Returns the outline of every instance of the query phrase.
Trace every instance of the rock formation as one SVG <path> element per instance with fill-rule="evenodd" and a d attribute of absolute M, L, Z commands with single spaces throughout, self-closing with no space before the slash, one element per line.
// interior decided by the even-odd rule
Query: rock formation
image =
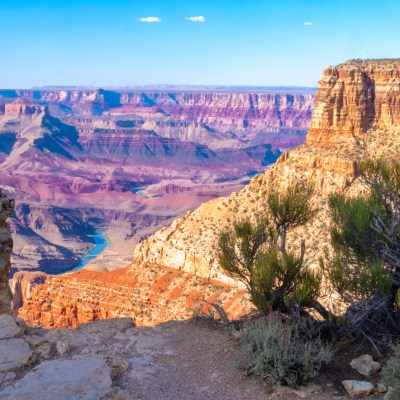
<path fill-rule="evenodd" d="M 143 288 L 144 283 L 138 284 L 139 276 L 145 276 L 147 281 L 158 279 L 169 270 L 178 280 L 173 279 L 165 293 L 168 306 L 162 309 L 159 304 L 152 309 L 151 318 L 156 318 L 174 308 L 171 304 L 174 291 L 183 286 L 181 280 L 196 276 L 205 279 L 211 278 L 229 285 L 233 283 L 220 270 L 215 259 L 216 244 L 219 232 L 236 218 L 261 214 L 266 211 L 265 196 L 270 188 L 280 189 L 295 181 L 311 183 L 316 187 L 313 200 L 320 209 L 316 219 L 307 225 L 290 232 L 288 239 L 290 245 L 297 249 L 301 239 L 305 239 L 307 263 L 317 268 L 319 258 L 324 248 L 329 247 L 329 216 L 327 206 L 327 198 L 330 193 L 339 191 L 352 195 L 360 192 L 363 187 L 357 173 L 357 162 L 370 157 L 398 157 L 400 152 L 400 126 L 394 118 L 390 129 L 385 122 L 374 121 L 374 127 L 364 125 L 348 134 L 332 120 L 327 119 L 327 138 L 337 137 L 341 140 L 325 140 L 329 147 L 322 141 L 307 140 L 305 144 L 282 155 L 276 164 L 264 173 L 257 176 L 243 189 L 226 197 L 217 198 L 203 204 L 197 209 L 186 214 L 139 244 L 135 249 L 133 265 L 116 277 L 109 273 L 90 276 L 85 272 L 61 278 L 46 278 L 45 284 L 31 285 L 29 297 L 24 289 L 17 290 L 19 304 L 23 304 L 18 313 L 31 322 L 37 320 L 46 325 L 73 325 L 87 319 L 104 317 L 114 307 L 125 316 L 128 301 L 124 303 L 123 298 L 134 298 L 134 304 L 140 304 L 139 300 L 131 295 L 124 297 L 126 292 L 123 282 L 133 282 L 128 286 L 131 293 L 138 287 Z M 357 120 L 351 114 L 361 109 L 367 114 L 376 109 L 375 98 L 371 103 L 350 77 L 361 74 L 372 87 L 365 87 L 365 93 L 373 92 L 381 85 L 377 77 L 396 76 L 400 68 L 399 62 L 388 64 L 373 61 L 364 63 L 352 62 L 326 70 L 317 96 L 318 101 L 314 115 L 316 121 L 321 119 L 321 110 L 328 104 L 338 104 L 336 90 L 327 90 L 324 81 L 335 82 L 336 76 L 350 76 L 341 83 L 348 102 L 347 120 Z M 219 301 L 231 311 L 241 303 L 235 293 L 233 303 L 230 297 Z M 107 290 L 102 291 L 91 285 L 90 281 L 107 282 L 107 289 L 111 283 L 111 296 Z M 139 317 L 137 308 L 131 307 L 128 315 L 136 315 L 137 323 L 152 323 L 145 318 Z M 156 285 L 146 289 L 145 299 L 151 297 L 154 289 L 154 298 L 160 295 Z M 382 72 L 373 79 L 366 79 L 378 68 Z M 393 80 L 393 89 L 387 89 L 395 94 L 400 85 Z M 387 115 L 394 115 L 397 109 L 388 107 Z M 149 265 L 155 271 L 153 276 L 149 276 Z M 313 136 L 318 123 L 313 121 Z M 390 104 L 398 102 L 393 96 Z M 331 79 L 326 75 L 328 70 L 332 75 Z M 355 73 L 344 73 L 355 69 Z M 67 307 L 70 302 L 73 309 Z M 189 291 L 193 290 L 194 282 Z"/>
<path fill-rule="evenodd" d="M 11 264 L 10 259 L 13 246 L 13 243 L 9 226 L 6 220 L 11 217 L 11 214 L 14 208 L 14 200 L 11 199 L 4 195 L 0 191 L 0 314 L 5 313 L 11 313 L 11 294 L 8 283 L 8 276 Z"/>
<path fill-rule="evenodd" d="M 153 325 L 173 320 L 187 319 L 197 314 L 215 312 L 212 306 L 203 302 L 222 304 L 230 318 L 237 318 L 251 308 L 245 299 L 243 291 L 218 282 L 179 272 L 175 269 L 151 265 L 134 265 L 111 272 L 99 272 L 83 270 L 78 272 L 56 276 L 49 275 L 39 272 L 18 272 L 13 277 L 13 302 L 15 312 L 31 326 L 74 328 L 81 323 L 109 318 L 131 317 L 137 325 Z"/>
<path fill-rule="evenodd" d="M 12 270 L 38 269 L 50 273 L 62 273 L 74 267 L 82 256 L 93 244 L 92 233 L 99 229 L 106 230 L 110 245 L 97 269 L 106 270 L 124 267 L 130 263 L 132 250 L 139 241 L 205 201 L 242 188 L 255 173 L 263 171 L 280 156 L 281 150 L 302 143 L 310 120 L 315 97 L 312 93 L 279 93 L 163 92 L 93 90 L 0 91 L 1 100 L 0 111 L 0 174 L 1 188 L 18 200 L 18 206 L 11 223 L 15 243 Z"/>
<path fill-rule="evenodd" d="M 310 130 L 305 144 L 282 155 L 276 164 L 263 174 L 254 178 L 250 184 L 239 192 L 204 204 L 194 211 L 177 220 L 169 227 L 163 229 L 137 246 L 134 255 L 136 262 L 146 262 L 169 266 L 203 276 L 211 275 L 216 278 L 225 280 L 215 260 L 215 246 L 219 232 L 236 218 L 262 213 L 265 208 L 265 195 L 270 188 L 283 188 L 294 181 L 303 181 L 313 184 L 315 188 L 314 201 L 321 207 L 321 211 L 312 224 L 294 231 L 290 236 L 291 243 L 297 244 L 303 237 L 306 241 L 308 262 L 317 265 L 317 260 L 324 247 L 329 245 L 329 219 L 327 211 L 327 197 L 330 193 L 339 191 L 351 194 L 361 190 L 357 172 L 357 162 L 366 158 L 387 157 L 398 157 L 400 152 L 400 117 L 398 105 L 400 101 L 400 61 L 381 61 L 353 61 L 325 70 L 317 92 L 317 99 Z"/>
<path fill-rule="evenodd" d="M 355 137 L 366 132 L 371 129 L 388 129 L 400 126 L 400 60 L 354 60 L 336 67 L 331 67 L 325 70 L 319 84 L 316 100 L 317 104 L 313 114 L 311 128 L 307 136 L 307 144 L 323 147 L 330 147 L 341 142 L 344 137 Z"/>

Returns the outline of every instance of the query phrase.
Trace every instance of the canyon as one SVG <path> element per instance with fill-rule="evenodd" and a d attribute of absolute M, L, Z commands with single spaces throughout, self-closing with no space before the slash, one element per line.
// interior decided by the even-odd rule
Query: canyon
<path fill-rule="evenodd" d="M 357 171 L 357 163 L 368 158 L 398 158 L 400 151 L 400 125 L 396 116 L 398 112 L 396 105 L 400 99 L 399 81 L 400 61 L 385 62 L 379 61 L 352 61 L 342 65 L 326 69 L 320 82 L 310 131 L 305 143 L 282 154 L 276 163 L 265 172 L 256 176 L 244 188 L 227 196 L 210 200 L 139 243 L 134 252 L 133 262 L 129 268 L 120 271 L 122 281 L 130 282 L 131 299 L 135 290 L 142 292 L 144 285 L 135 283 L 135 275 L 153 269 L 158 277 L 165 274 L 165 270 L 178 271 L 178 275 L 194 277 L 198 281 L 218 282 L 234 290 L 234 297 L 218 298 L 219 303 L 231 313 L 238 305 L 232 306 L 232 300 L 244 306 L 248 299 L 244 296 L 240 300 L 241 288 L 221 271 L 216 260 L 216 245 L 219 233 L 237 218 L 266 214 L 265 199 L 269 189 L 279 190 L 296 181 L 314 185 L 313 201 L 320 210 L 316 218 L 305 226 L 291 231 L 288 237 L 289 247 L 297 249 L 301 240 L 305 239 L 307 264 L 317 269 L 319 258 L 326 248 L 329 252 L 329 216 L 327 200 L 330 193 L 341 192 L 349 196 L 361 193 L 364 188 Z M 21 305 L 18 312 L 30 321 L 47 326 L 65 325 L 66 317 L 70 312 L 65 309 L 73 307 L 75 315 L 84 314 L 83 321 L 92 313 L 98 319 L 100 308 L 106 316 L 110 308 L 109 289 L 122 294 L 128 293 L 113 277 L 111 272 L 100 273 L 93 271 L 90 280 L 97 282 L 107 280 L 107 289 L 91 289 L 80 296 L 76 287 L 87 285 L 88 276 L 75 273 L 68 274 L 59 281 L 50 276 L 44 276 L 40 282 L 28 274 L 15 280 L 15 303 Z M 179 284 L 172 280 L 163 296 L 169 301 Z M 156 303 L 151 317 L 168 315 L 163 308 L 165 304 Z M 111 303 L 114 312 L 127 316 L 126 305 Z M 342 105 L 346 111 L 340 109 L 332 118 L 330 109 Z M 131 309 L 128 314 L 134 318 L 138 315 Z M 355 130 L 342 129 L 347 126 L 356 126 Z M 79 318 L 75 318 L 71 325 L 79 324 Z M 146 296 L 151 297 L 151 293 L 147 287 Z M 371 117 L 359 119 L 359 115 Z M 374 93 L 371 102 L 369 93 Z"/>
<path fill-rule="evenodd" d="M 10 222 L 15 203 L 11 197 L 0 193 L 0 372 L 0 399 L 30 399 L 33 393 L 43 399 L 61 398 L 110 399 L 192 399 L 273 399 L 277 394 L 269 395 L 262 380 L 246 377 L 237 366 L 243 365 L 243 357 L 235 350 L 237 333 L 233 325 L 224 330 L 211 329 L 208 322 L 196 319 L 188 320 L 191 316 L 212 316 L 220 306 L 225 309 L 229 318 L 235 318 L 250 310 L 246 292 L 221 271 L 215 259 L 216 240 L 220 232 L 236 218 L 259 215 L 266 212 L 265 196 L 271 188 L 279 190 L 296 181 L 314 185 L 313 201 L 320 209 L 316 218 L 305 226 L 292 231 L 288 238 L 290 246 L 297 246 L 302 238 L 306 240 L 307 262 L 318 269 L 318 258 L 329 245 L 329 217 L 327 198 L 330 193 L 341 192 L 348 196 L 361 193 L 365 188 L 357 170 L 358 163 L 367 158 L 398 159 L 400 152 L 400 122 L 396 105 L 400 100 L 400 60 L 355 60 L 325 70 L 320 82 L 310 131 L 304 144 L 281 155 L 276 163 L 237 192 L 206 202 L 139 243 L 130 266 L 103 272 L 88 269 L 59 275 L 50 275 L 40 271 L 17 271 L 12 279 L 13 303 L 7 283 L 12 245 Z M 282 399 L 288 400 L 297 395 L 316 399 L 343 398 L 343 391 L 324 379 L 332 379 L 332 370 L 316 380 L 316 384 L 297 391 L 283 391 Z M 61 135 L 52 138 L 51 131 L 45 131 L 50 138 L 44 147 L 35 147 L 34 156 L 43 157 L 46 147 L 77 158 L 76 146 L 70 146 L 72 138 Z M 47 111 L 19 100 L 12 107 L 22 107 L 30 115 L 46 115 Z M 57 223 L 71 233 L 73 224 L 66 215 Z M 30 131 L 28 140 L 43 139 L 43 130 Z M 48 199 L 48 192 L 36 190 L 36 195 Z M 385 396 L 379 391 L 371 395 L 377 399 Z M 32 187 L 24 192 L 27 200 L 30 194 Z M 46 226 L 48 221 L 44 220 L 38 225 Z M 176 187 L 170 186 L 171 192 L 177 192 Z M 11 306 L 16 318 L 11 317 Z"/>
<path fill-rule="evenodd" d="M 94 244 L 93 236 L 100 230 L 105 232 L 109 245 L 95 262 L 87 266 L 100 271 L 125 267 L 130 264 L 133 249 L 138 242 L 207 200 L 230 193 L 242 187 L 256 174 L 262 172 L 277 160 L 282 151 L 303 142 L 310 123 L 314 100 L 313 90 L 304 88 L 304 93 L 288 88 L 279 92 L 262 91 L 258 93 L 219 91 L 139 91 L 78 89 L 0 90 L 0 186 L 5 193 L 16 199 L 15 212 L 10 222 L 15 242 L 11 275 L 20 270 L 38 270 L 54 274 L 70 271 Z"/>

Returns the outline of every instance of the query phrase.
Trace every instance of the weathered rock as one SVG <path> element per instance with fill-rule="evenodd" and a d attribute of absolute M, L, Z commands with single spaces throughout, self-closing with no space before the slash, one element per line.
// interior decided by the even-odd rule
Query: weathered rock
<path fill-rule="evenodd" d="M 16 323 L 14 319 L 11 315 L 6 314 L 2 314 L 1 316 L 0 314 L 0 340 L 12 338 L 17 336 L 21 333 L 21 329 Z"/>
<path fill-rule="evenodd" d="M 43 362 L 36 367 L 15 384 L 9 386 L 0 392 L 0 400 L 32 400 L 32 398 L 43 400 L 99 400 L 112 391 L 111 387 L 112 383 L 111 374 L 112 368 L 107 365 L 103 359 L 93 358 L 83 358 L 78 360 L 68 359 L 63 359 Z"/>
<path fill-rule="evenodd" d="M 307 144 L 322 147 L 330 147 L 338 144 L 345 138 L 352 138 L 356 134 L 364 133 L 373 128 L 391 128 L 400 126 L 400 113 L 398 105 L 400 100 L 399 84 L 400 80 L 400 60 L 387 61 L 379 60 L 354 60 L 335 67 L 330 67 L 325 70 L 319 84 L 311 127 L 306 140 Z"/>
<path fill-rule="evenodd" d="M 56 341 L 56 349 L 59 355 L 63 356 L 69 353 L 70 351 L 70 347 L 68 343 L 64 341 Z"/>
<path fill-rule="evenodd" d="M 10 263 L 10 257 L 12 252 L 13 244 L 10 231 L 10 227 L 6 221 L 11 215 L 15 205 L 13 200 L 3 195 L 0 190 L 0 314 L 7 313 L 11 313 L 11 293 L 8 282 L 8 276 L 11 264 Z"/>
<path fill-rule="evenodd" d="M 50 342 L 45 342 L 36 347 L 36 351 L 42 358 L 47 359 L 51 358 L 52 354 L 53 356 L 55 346 L 54 343 Z"/>
<path fill-rule="evenodd" d="M 371 383 L 366 381 L 350 380 L 346 380 L 342 382 L 342 384 L 349 395 L 354 396 L 363 396 L 372 394 L 374 390 L 374 385 Z"/>
<path fill-rule="evenodd" d="M 366 354 L 361 356 L 356 359 L 353 359 L 350 364 L 353 369 L 354 369 L 362 375 L 369 377 L 376 373 L 377 372 L 381 369 L 381 365 L 377 362 L 374 361 L 371 355 Z"/>
<path fill-rule="evenodd" d="M 139 262 L 164 265 L 202 276 L 210 276 L 216 279 L 226 279 L 219 268 L 214 248 L 220 232 L 237 218 L 256 216 L 266 212 L 265 196 L 271 188 L 282 190 L 295 181 L 313 185 L 315 189 L 314 199 L 321 211 L 310 226 L 294 229 L 288 238 L 288 246 L 297 251 L 301 238 L 306 238 L 306 256 L 310 264 L 318 265 L 318 260 L 326 246 L 330 245 L 329 225 L 330 221 L 327 200 L 331 193 L 336 192 L 353 195 L 363 190 L 357 171 L 357 163 L 368 158 L 384 157 L 391 153 L 397 159 L 400 151 L 400 114 L 398 105 L 400 101 L 400 62 L 381 62 L 377 60 L 363 63 L 352 62 L 326 70 L 320 82 L 310 131 L 305 144 L 283 154 L 267 172 L 254 178 L 248 186 L 228 197 L 211 200 L 140 243 L 134 251 L 134 259 Z"/>
<path fill-rule="evenodd" d="M 24 297 L 23 307 L 19 309 L 19 316 L 24 318 L 29 325 L 50 328 L 79 327 L 79 330 L 92 333 L 93 339 L 101 341 L 100 335 L 104 337 L 116 334 L 121 335 L 125 329 L 135 329 L 132 320 L 138 325 L 152 325 L 172 320 L 192 318 L 195 309 L 208 313 L 208 306 L 203 303 L 202 298 L 222 305 L 230 318 L 238 318 L 249 310 L 250 304 L 245 295 L 244 290 L 229 285 L 183 273 L 175 269 L 147 265 L 132 265 L 132 266 L 107 273 L 84 270 L 69 274 L 53 276 L 49 275 L 43 284 L 30 285 L 29 276 L 33 273 L 23 272 L 28 282 L 19 281 L 21 287 L 30 286 L 29 297 L 25 297 L 25 289 L 21 292 Z M 97 320 L 110 319 L 103 324 L 97 325 Z M 83 323 L 96 320 L 96 324 L 81 325 Z"/>
<path fill-rule="evenodd" d="M 0 372 L 4 372 L 18 369 L 23 367 L 32 363 L 34 359 L 34 354 L 27 343 L 23 339 L 15 338 L 10 339 L 5 339 L 0 341 Z"/>

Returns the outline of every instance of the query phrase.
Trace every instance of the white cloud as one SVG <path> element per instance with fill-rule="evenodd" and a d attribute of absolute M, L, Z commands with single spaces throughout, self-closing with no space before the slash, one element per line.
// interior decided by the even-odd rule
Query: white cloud
<path fill-rule="evenodd" d="M 311 26 L 314 24 L 312 22 L 306 21 L 305 23 L 304 21 L 304 26 Z"/>
<path fill-rule="evenodd" d="M 139 18 L 138 21 L 146 23 L 158 23 L 162 21 L 159 17 L 151 16 L 149 17 L 147 17 Z"/>
<path fill-rule="evenodd" d="M 186 20 L 194 22 L 206 22 L 206 20 L 204 16 L 194 16 L 192 17 L 187 17 Z"/>

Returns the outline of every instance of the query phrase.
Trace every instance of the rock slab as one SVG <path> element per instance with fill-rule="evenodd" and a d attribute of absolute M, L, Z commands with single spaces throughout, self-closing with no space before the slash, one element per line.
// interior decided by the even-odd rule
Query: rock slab
<path fill-rule="evenodd" d="M 342 384 L 349 395 L 354 396 L 364 396 L 372 394 L 374 390 L 374 386 L 372 383 L 365 381 L 350 380 L 346 380 L 342 382 Z"/>
<path fill-rule="evenodd" d="M 105 360 L 98 358 L 86 358 L 81 359 L 62 359 L 51 361 L 46 361 L 37 366 L 22 379 L 15 384 L 7 387 L 0 393 L 0 400 L 32 400 L 33 398 L 43 400 L 98 400 L 107 395 L 111 392 L 112 379 L 111 378 L 112 368 L 105 364 Z"/>
<path fill-rule="evenodd" d="M 0 340 L 0 372 L 4 372 L 13 370 L 18 369 L 30 364 L 33 360 L 34 355 L 28 344 L 22 339 L 16 338 L 12 338 L 10 339 Z"/>
<path fill-rule="evenodd" d="M 0 340 L 9 339 L 9 338 L 13 338 L 20 334 L 21 330 L 21 329 L 16 323 L 14 319 L 11 315 L 5 314 L 1 315 L 0 316 Z"/>

